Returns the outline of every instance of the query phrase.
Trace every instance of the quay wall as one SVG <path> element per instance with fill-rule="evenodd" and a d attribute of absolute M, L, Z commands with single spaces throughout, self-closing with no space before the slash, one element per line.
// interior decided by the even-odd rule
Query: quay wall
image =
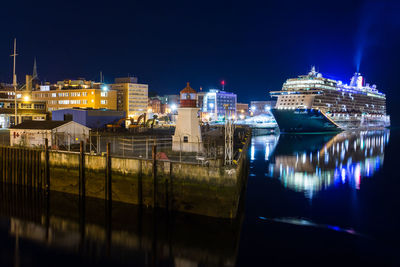
<path fill-rule="evenodd" d="M 247 170 L 248 164 L 247 151 L 251 136 L 249 135 L 243 143 L 242 150 L 238 157 L 235 165 L 229 166 L 220 166 L 215 162 L 210 162 L 206 165 L 179 162 L 133 158 L 111 157 L 111 200 L 124 203 L 140 205 L 147 207 L 156 207 L 222 218 L 235 218 L 242 193 L 247 181 Z M 107 156 L 84 154 L 84 173 L 80 172 L 81 154 L 76 152 L 35 150 L 32 162 L 30 156 L 32 150 L 12 147 L 2 147 L 0 151 L 0 159 L 1 167 L 7 171 L 0 171 L 3 182 L 7 183 L 32 186 L 41 190 L 44 189 L 89 197 L 107 199 L 107 177 L 106 173 L 107 163 Z M 80 181 L 84 181 L 84 188 L 82 194 L 82 185 Z M 48 161 L 45 160 L 48 154 Z"/>

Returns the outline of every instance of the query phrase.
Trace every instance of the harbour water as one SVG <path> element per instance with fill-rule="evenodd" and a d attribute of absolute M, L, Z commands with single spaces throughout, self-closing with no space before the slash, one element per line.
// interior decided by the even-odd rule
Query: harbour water
<path fill-rule="evenodd" d="M 265 135 L 253 137 L 250 152 L 250 168 L 246 193 L 237 220 L 223 220 L 175 212 L 167 213 L 119 203 L 107 208 L 103 201 L 90 199 L 83 206 L 78 197 L 50 192 L 49 196 L 32 192 L 23 188 L 1 186 L 0 225 L 0 265 L 5 266 L 69 266 L 73 265 L 98 266 L 144 265 L 149 266 L 223 266 L 305 265 L 400 265 L 398 257 L 400 234 L 400 200 L 399 193 L 398 156 L 400 130 L 375 130 L 324 134 Z"/>
<path fill-rule="evenodd" d="M 378 131 L 345 132 L 337 134 L 301 134 L 255 137 L 252 141 L 250 170 L 246 200 L 246 214 L 242 230 L 237 263 L 242 266 L 269 265 L 294 265 L 343 266 L 352 265 L 363 266 L 367 265 L 394 266 L 400 263 L 398 256 L 400 232 L 400 199 L 398 191 L 400 184 L 398 153 L 399 149 L 399 130 L 382 130 Z"/>

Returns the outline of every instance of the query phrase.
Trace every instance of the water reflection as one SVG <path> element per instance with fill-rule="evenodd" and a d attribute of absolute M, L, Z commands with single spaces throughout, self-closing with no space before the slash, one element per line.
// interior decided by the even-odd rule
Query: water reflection
<path fill-rule="evenodd" d="M 371 176 L 382 166 L 384 159 L 384 151 L 389 139 L 390 130 L 375 130 L 373 131 L 363 131 L 343 132 L 336 135 L 307 135 L 303 134 L 289 135 L 281 135 L 278 139 L 276 136 L 267 138 L 264 140 L 255 140 L 255 142 L 260 142 L 265 143 L 265 160 L 270 160 L 268 176 L 280 179 L 284 187 L 300 192 L 304 192 L 306 197 L 311 198 L 319 191 L 328 187 L 341 184 L 346 184 L 357 190 L 361 188 L 361 180 L 365 177 Z M 252 148 L 252 154 L 257 149 Z"/>
<path fill-rule="evenodd" d="M 34 262 L 38 259 L 33 252 L 26 249 L 32 242 L 43 251 L 51 250 L 42 259 L 40 266 L 54 266 L 77 257 L 75 263 L 89 262 L 95 266 L 104 265 L 114 266 L 118 265 L 169 266 L 198 266 L 206 265 L 231 266 L 235 264 L 242 218 L 241 214 L 237 220 L 222 220 L 201 216 L 162 211 L 155 211 L 121 203 L 113 203 L 110 210 L 103 200 L 87 199 L 84 204 L 75 196 L 53 192 L 49 196 L 26 189 L 2 185 L 0 189 L 0 235 L 8 233 L 10 241 L 1 244 L 8 249 L 15 262 Z"/>

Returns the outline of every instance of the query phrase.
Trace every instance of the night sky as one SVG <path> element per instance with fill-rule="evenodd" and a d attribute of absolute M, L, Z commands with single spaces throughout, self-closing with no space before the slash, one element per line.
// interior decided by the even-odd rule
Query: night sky
<path fill-rule="evenodd" d="M 286 79 L 307 73 L 311 65 L 315 65 L 325 76 L 348 82 L 361 60 L 360 71 L 369 83 L 376 83 L 379 89 L 388 95 L 388 108 L 393 124 L 399 124 L 399 112 L 395 108 L 400 98 L 400 70 L 400 1 L 238 1 L 188 1 L 107 1 L 106 5 L 98 1 L 2 1 L 0 19 L 1 30 L 0 41 L 0 82 L 12 82 L 12 65 L 11 50 L 14 36 L 18 43 L 17 72 L 20 82 L 26 73 L 32 73 L 33 58 L 37 58 L 39 77 L 43 80 L 54 82 L 61 79 L 83 77 L 90 80 L 99 80 L 99 72 L 103 71 L 107 82 L 112 82 L 114 77 L 132 75 L 138 76 L 140 82 L 148 83 L 151 90 L 161 94 L 176 93 L 184 87 L 188 80 L 195 89 L 218 87 L 221 80 L 226 80 L 226 89 L 237 93 L 239 102 L 267 99 L 269 90 L 279 90 Z"/>

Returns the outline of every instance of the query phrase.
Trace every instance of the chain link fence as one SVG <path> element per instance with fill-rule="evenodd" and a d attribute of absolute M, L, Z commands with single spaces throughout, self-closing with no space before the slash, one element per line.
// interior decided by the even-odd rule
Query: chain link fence
<path fill-rule="evenodd" d="M 27 147 L 44 148 L 46 137 L 49 141 L 49 148 L 54 151 L 68 151 L 79 152 L 80 148 L 80 142 L 84 141 L 84 149 L 86 153 L 98 155 L 104 155 L 107 151 L 107 144 L 110 143 L 110 152 L 111 156 L 131 158 L 135 158 L 152 159 L 152 147 L 156 145 L 157 149 L 156 159 L 161 160 L 196 163 L 206 165 L 212 160 L 215 161 L 220 159 L 223 161 L 225 152 L 224 145 L 224 136 L 220 134 L 224 129 L 216 129 L 213 134 L 207 134 L 203 135 L 201 143 L 194 144 L 196 147 L 195 152 L 188 152 L 184 149 L 185 145 L 181 139 L 179 142 L 173 142 L 172 135 L 161 134 L 159 135 L 143 135 L 118 133 L 96 132 L 92 132 L 88 135 L 82 134 L 71 135 L 66 133 L 54 133 L 50 135 L 41 135 L 35 136 L 35 143 L 31 142 L 28 138 L 21 138 L 22 141 L 15 145 L 22 147 Z M 0 142 L 2 146 L 10 146 L 10 133 L 6 130 L 0 130 Z M 239 138 L 234 147 L 234 154 L 233 159 L 237 158 L 241 145 L 239 133 Z"/>

